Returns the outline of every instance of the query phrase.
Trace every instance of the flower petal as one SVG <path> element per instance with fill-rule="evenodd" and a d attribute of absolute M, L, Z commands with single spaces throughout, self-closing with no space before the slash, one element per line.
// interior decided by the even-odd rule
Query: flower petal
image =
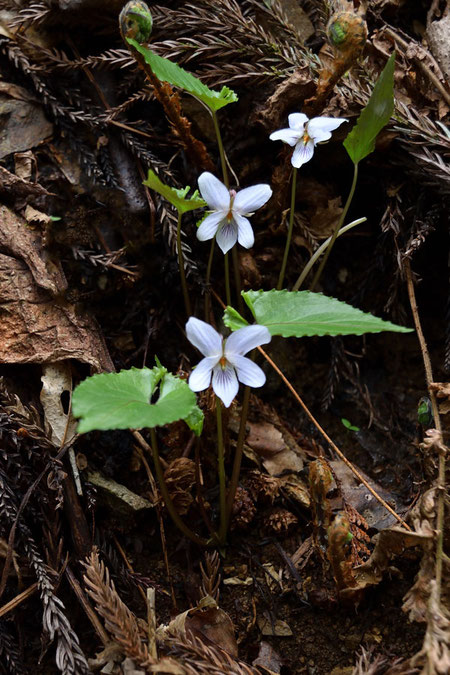
<path fill-rule="evenodd" d="M 246 326 L 234 332 L 226 339 L 224 351 L 226 359 L 232 362 L 232 359 L 236 356 L 242 356 L 252 349 L 263 344 L 268 344 L 271 340 L 271 335 L 267 327 L 255 324 L 256 325 Z"/>
<path fill-rule="evenodd" d="M 215 211 L 207 216 L 202 222 L 198 228 L 197 233 L 197 238 L 201 241 L 205 241 L 213 238 L 215 235 L 220 225 L 220 223 L 225 217 L 224 213 L 220 211 Z"/>
<path fill-rule="evenodd" d="M 290 145 L 290 146 L 294 146 L 302 135 L 298 130 L 290 129 L 281 129 L 270 134 L 270 140 L 280 140 Z"/>
<path fill-rule="evenodd" d="M 231 403 L 237 394 L 238 393 L 239 385 L 236 373 L 233 367 L 227 364 L 224 369 L 219 365 L 215 367 L 213 371 L 212 384 L 214 392 L 222 401 L 226 407 L 229 407 Z"/>
<path fill-rule="evenodd" d="M 241 215 L 246 215 L 253 212 L 263 206 L 272 196 L 272 190 L 268 184 L 259 184 L 244 189 L 238 192 L 235 197 L 232 208 L 233 216 L 235 211 Z"/>
<path fill-rule="evenodd" d="M 248 358 L 244 356 L 239 356 L 235 355 L 230 363 L 236 368 L 238 379 L 241 383 L 253 387 L 259 387 L 263 386 L 267 378 L 261 368 Z"/>
<path fill-rule="evenodd" d="M 189 378 L 188 384 L 190 389 L 195 392 L 204 390 L 208 387 L 211 381 L 212 370 L 216 366 L 218 361 L 216 357 L 207 357 L 202 359 L 192 372 Z"/>
<path fill-rule="evenodd" d="M 254 243 L 254 234 L 249 220 L 243 216 L 236 213 L 235 212 L 234 217 L 238 230 L 238 241 L 241 246 L 248 249 L 252 247 Z"/>
<path fill-rule="evenodd" d="M 220 247 L 224 254 L 226 253 L 235 245 L 238 238 L 238 226 L 234 220 L 229 221 L 225 220 L 218 230 L 216 236 L 216 240 L 219 247 Z"/>
<path fill-rule="evenodd" d="M 288 117 L 289 128 L 297 130 L 303 133 L 305 126 L 309 119 L 306 114 L 300 113 L 291 113 Z"/>
<path fill-rule="evenodd" d="M 229 209 L 230 201 L 230 192 L 223 183 L 212 174 L 208 172 L 203 172 L 198 179 L 198 183 L 201 195 L 211 209 L 224 211 Z"/>
<path fill-rule="evenodd" d="M 222 355 L 222 345 L 223 339 L 221 335 L 213 328 L 209 324 L 194 317 L 191 317 L 186 324 L 185 330 L 188 339 L 204 356 L 219 359 Z"/>
<path fill-rule="evenodd" d="M 306 143 L 306 146 L 302 140 L 297 144 L 292 155 L 291 159 L 291 163 L 294 167 L 299 168 L 305 163 L 309 161 L 312 157 L 314 153 L 314 142 L 311 140 Z"/>
<path fill-rule="evenodd" d="M 349 121 L 343 118 L 321 117 L 315 117 L 308 122 L 307 131 L 310 137 L 317 143 L 331 139 L 331 132 L 338 128 L 343 123 Z"/>

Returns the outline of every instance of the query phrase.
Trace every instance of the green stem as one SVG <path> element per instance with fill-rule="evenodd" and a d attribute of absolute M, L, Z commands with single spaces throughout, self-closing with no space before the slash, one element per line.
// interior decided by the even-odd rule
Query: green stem
<path fill-rule="evenodd" d="M 164 473 L 160 461 L 158 448 L 155 429 L 150 429 L 152 454 L 159 485 L 166 507 L 174 523 L 185 536 L 195 543 L 201 546 L 207 546 L 208 542 L 194 533 L 181 519 L 174 505 L 169 493 L 164 477 Z"/>
<path fill-rule="evenodd" d="M 225 281 L 226 301 L 227 305 L 231 305 L 231 296 L 230 283 L 229 266 L 229 262 L 228 253 L 224 253 L 224 263 Z"/>
<path fill-rule="evenodd" d="M 353 179 L 350 191 L 342 213 L 338 223 L 333 233 L 330 243 L 318 269 L 311 285 L 310 290 L 313 291 L 320 279 L 322 273 L 332 249 L 341 227 L 345 219 L 354 195 L 358 176 L 358 163 L 354 163 L 354 172 Z"/>
<path fill-rule="evenodd" d="M 239 266 L 239 262 L 236 244 L 232 249 L 232 256 L 233 268 L 234 276 L 235 288 L 237 295 L 238 309 L 241 314 L 245 313 L 244 312 L 244 306 L 242 297 L 241 292 L 241 282 Z"/>
<path fill-rule="evenodd" d="M 178 211 L 177 236 L 177 243 L 178 257 L 180 276 L 183 295 L 186 313 L 188 318 L 192 315 L 191 309 L 191 305 L 187 285 L 181 243 L 181 224 L 182 214 Z"/>
<path fill-rule="evenodd" d="M 240 425 L 237 443 L 234 460 L 231 479 L 228 492 L 226 507 L 226 528 L 228 528 L 234 501 L 238 485 L 242 459 L 246 428 L 246 424 L 249 406 L 250 388 L 249 386 L 245 386 L 244 390 L 242 407 Z"/>
<path fill-rule="evenodd" d="M 215 111 L 212 111 L 212 117 L 218 145 L 224 185 L 229 189 L 229 181 L 227 163 L 224 148 L 217 116 Z M 235 287 L 238 300 L 238 307 L 241 314 L 244 310 L 241 294 L 241 283 L 238 260 L 237 253 L 237 246 L 234 246 L 232 250 L 233 268 Z M 232 304 L 227 298 L 227 304 Z"/>
<path fill-rule="evenodd" d="M 217 117 L 216 112 L 212 109 L 211 113 L 217 140 L 220 158 L 224 183 L 228 190 L 229 188 L 229 182 L 227 166 L 224 148 L 221 135 Z"/>
<path fill-rule="evenodd" d="M 297 168 L 294 167 L 292 176 L 291 197 L 288 232 L 282 264 L 277 285 L 277 290 L 281 290 L 283 285 L 284 279 L 292 236 L 295 210 L 296 184 L 297 172 Z"/>
<path fill-rule="evenodd" d="M 302 272 L 299 276 L 292 290 L 297 292 L 313 266 L 318 259 L 325 251 L 329 245 L 333 237 L 328 237 L 322 244 L 315 252 L 306 265 Z M 363 217 L 352 222 L 348 224 L 340 229 L 337 235 L 339 237 L 346 232 L 356 226 L 364 222 L 366 222 L 367 218 Z"/>
<path fill-rule="evenodd" d="M 212 264 L 214 255 L 215 243 L 214 237 L 211 242 L 210 251 L 207 266 L 205 281 L 205 287 L 206 285 L 205 294 L 205 321 L 209 323 L 210 303 L 211 298 L 210 295 L 210 280 L 212 268 Z"/>
<path fill-rule="evenodd" d="M 218 458 L 218 472 L 219 480 L 220 502 L 220 526 L 218 536 L 219 542 L 223 545 L 225 544 L 227 523 L 226 516 L 226 486 L 225 463 L 223 435 L 221 403 L 216 395 L 217 436 Z"/>

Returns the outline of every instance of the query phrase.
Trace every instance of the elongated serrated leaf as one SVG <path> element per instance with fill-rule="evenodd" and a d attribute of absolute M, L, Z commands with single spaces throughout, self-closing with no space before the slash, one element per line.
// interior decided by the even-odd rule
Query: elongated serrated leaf
<path fill-rule="evenodd" d="M 225 86 L 219 92 L 208 88 L 203 82 L 190 73 L 186 71 L 175 63 L 156 54 L 147 47 L 145 47 L 132 38 L 126 38 L 127 42 L 131 45 L 141 54 L 156 76 L 159 80 L 167 82 L 183 90 L 199 99 L 212 110 L 216 111 L 232 102 L 236 102 L 238 98 L 235 92 Z"/>
<path fill-rule="evenodd" d="M 156 174 L 149 168 L 147 180 L 143 184 L 157 192 L 170 202 L 180 213 L 184 213 L 196 209 L 204 207 L 208 204 L 200 197 L 197 189 L 190 198 L 185 198 L 191 187 L 188 186 L 182 189 L 177 189 L 169 186 L 163 183 Z"/>
<path fill-rule="evenodd" d="M 225 325 L 233 331 L 237 330 L 248 325 L 248 323 L 235 309 L 230 306 L 227 306 L 224 312 L 223 319 Z"/>
<path fill-rule="evenodd" d="M 375 85 L 371 96 L 367 104 L 361 113 L 355 125 L 344 141 L 344 146 L 355 165 L 374 150 L 376 137 L 383 127 L 390 121 L 394 108 L 393 80 L 395 61 L 395 53 L 393 53 L 387 63 Z"/>
<path fill-rule="evenodd" d="M 280 335 L 284 337 L 293 337 L 354 334 L 358 335 L 388 331 L 400 332 L 404 333 L 412 330 L 375 317 L 336 299 L 308 291 L 280 291 L 272 290 L 267 292 L 261 291 L 247 291 L 242 294 L 257 323 L 266 326 L 272 335 Z"/>
<path fill-rule="evenodd" d="M 72 401 L 72 409 L 75 417 L 81 417 L 77 432 L 82 433 L 94 430 L 131 429 L 160 426 L 188 417 L 196 406 L 196 397 L 185 381 L 168 374 L 165 368 L 156 366 L 152 369 L 147 368 L 124 370 L 117 373 L 108 373 L 95 375 L 83 381 L 74 391 Z M 150 399 L 160 381 L 160 395 L 156 403 L 150 403 Z"/>

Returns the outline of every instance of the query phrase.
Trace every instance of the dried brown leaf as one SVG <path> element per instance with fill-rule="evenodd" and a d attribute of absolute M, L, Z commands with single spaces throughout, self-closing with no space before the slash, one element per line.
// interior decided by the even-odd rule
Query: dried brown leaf
<path fill-rule="evenodd" d="M 28 91 L 16 85 L 5 82 L 0 82 L 0 114 L 1 126 L 0 145 L 0 160 L 14 152 L 29 150 L 51 136 L 53 132 L 53 125 L 47 120 L 39 103 L 31 97 Z"/>
<path fill-rule="evenodd" d="M 260 423 L 248 423 L 247 425 L 250 430 L 246 440 L 247 444 L 260 455 L 264 457 L 269 457 L 280 452 L 286 448 L 281 432 L 272 424 L 262 422 Z"/>
<path fill-rule="evenodd" d="M 237 656 L 238 651 L 236 639 L 234 635 L 234 626 L 228 614 L 221 609 L 212 597 L 206 595 L 196 607 L 181 613 L 166 626 L 160 626 L 157 631 L 157 636 L 164 642 L 172 637 L 185 636 L 187 640 L 197 639 L 214 649 L 223 650 L 233 657 Z"/>
<path fill-rule="evenodd" d="M 450 616 L 447 608 L 444 607 L 439 596 L 436 582 L 434 579 L 430 582 L 429 589 L 429 598 L 426 615 L 427 627 L 423 645 L 421 651 L 410 660 L 411 666 L 422 666 L 422 672 L 426 675 L 447 675 L 450 671 Z"/>
<path fill-rule="evenodd" d="M 65 291 L 67 287 L 67 282 L 59 262 L 52 261 L 48 253 L 44 248 L 40 231 L 31 229 L 24 218 L 19 216 L 5 206 L 0 205 L 0 244 L 2 251 L 11 254 L 16 258 L 25 262 L 29 269 L 36 285 L 57 295 Z"/>
<path fill-rule="evenodd" d="M 435 382 L 430 384 L 430 388 L 435 392 L 438 399 L 444 399 L 440 402 L 439 409 L 440 413 L 444 415 L 450 412 L 450 383 L 441 383 Z"/>
<path fill-rule="evenodd" d="M 113 366 L 102 337 L 95 321 L 87 315 L 80 316 L 75 307 L 62 300 L 56 301 L 47 291 L 37 287 L 31 274 L 25 263 L 15 258 L 0 254 L 0 295 L 2 299 L 2 321 L 0 327 L 0 359 L 5 363 L 39 363 L 54 362 L 70 358 L 79 360 L 92 366 L 96 371 L 113 370 Z"/>
<path fill-rule="evenodd" d="M 13 198 L 24 201 L 35 198 L 49 195 L 48 191 L 43 188 L 40 184 L 31 182 L 22 177 L 9 172 L 4 167 L 0 166 L 0 192 L 7 194 L 9 199 Z"/>
<path fill-rule="evenodd" d="M 52 218 L 48 215 L 36 209 L 30 205 L 27 205 L 25 209 L 24 216 L 27 223 L 41 223 L 48 224 L 52 222 Z"/>
<path fill-rule="evenodd" d="M 259 647 L 258 657 L 253 662 L 253 666 L 261 666 L 265 672 L 274 673 L 280 673 L 283 664 L 283 660 L 281 657 L 270 644 L 262 640 Z"/>

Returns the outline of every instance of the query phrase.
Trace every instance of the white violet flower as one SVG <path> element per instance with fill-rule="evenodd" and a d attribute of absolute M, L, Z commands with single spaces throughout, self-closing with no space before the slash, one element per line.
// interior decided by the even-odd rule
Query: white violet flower
<path fill-rule="evenodd" d="M 247 216 L 252 216 L 253 212 L 264 205 L 271 198 L 272 190 L 268 184 L 260 184 L 246 188 L 238 192 L 228 189 L 222 182 L 209 172 L 204 172 L 199 176 L 198 183 L 201 194 L 211 211 L 202 222 L 197 231 L 197 238 L 201 241 L 206 241 L 216 236 L 217 243 L 225 255 L 234 246 L 237 240 L 245 248 L 251 248 L 254 243 L 254 236 L 252 228 Z"/>
<path fill-rule="evenodd" d="M 244 355 L 255 347 L 269 343 L 271 339 L 270 331 L 264 326 L 258 325 L 246 326 L 234 332 L 226 339 L 207 323 L 191 316 L 186 325 L 186 334 L 188 339 L 204 356 L 191 374 L 188 382 L 190 389 L 196 392 L 204 390 L 210 385 L 211 379 L 214 392 L 228 408 L 238 392 L 239 382 L 254 387 L 261 387 L 266 381 L 265 375 L 261 368 Z"/>
<path fill-rule="evenodd" d="M 327 141 L 331 138 L 331 132 L 335 130 L 344 122 L 349 120 L 342 118 L 343 119 L 328 117 L 317 117 L 310 119 L 303 113 L 293 113 L 288 116 L 289 128 L 283 129 L 273 132 L 270 136 L 270 140 L 280 140 L 295 148 L 291 158 L 291 163 L 295 168 L 299 168 L 311 159 L 314 153 L 315 146 L 319 143 Z"/>

